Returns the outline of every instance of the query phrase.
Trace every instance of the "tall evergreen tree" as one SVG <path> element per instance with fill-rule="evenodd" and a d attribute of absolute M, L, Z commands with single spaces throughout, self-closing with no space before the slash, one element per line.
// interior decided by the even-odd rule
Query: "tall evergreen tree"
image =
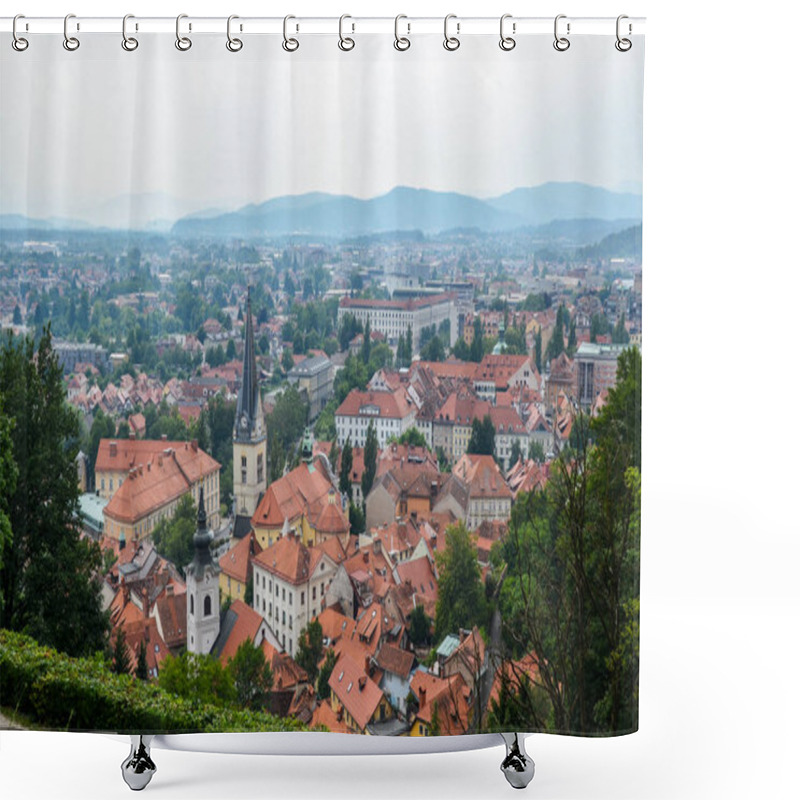
<path fill-rule="evenodd" d="M 318 665 L 323 653 L 323 633 L 321 625 L 315 618 L 302 630 L 298 638 L 295 660 L 298 665 L 305 670 L 312 685 L 316 681 L 318 670 Z"/>
<path fill-rule="evenodd" d="M 126 643 L 125 635 L 122 628 L 117 628 L 113 639 L 111 668 L 114 673 L 119 674 L 129 674 L 131 670 L 131 662 L 129 652 Z"/>
<path fill-rule="evenodd" d="M 368 364 L 370 359 L 371 351 L 371 329 L 369 319 L 367 319 L 364 330 L 363 337 L 364 340 L 361 352 L 361 358 L 364 364 Z"/>
<path fill-rule="evenodd" d="M 352 497 L 352 490 L 351 477 L 353 466 L 353 453 L 352 446 L 349 436 L 342 450 L 341 462 L 341 466 L 339 474 L 339 483 L 340 491 L 351 499 Z"/>
<path fill-rule="evenodd" d="M 137 655 L 137 662 L 135 672 L 136 677 L 140 680 L 147 681 L 149 676 L 148 674 L 147 655 L 146 643 L 144 639 L 142 639 L 139 644 Z"/>
<path fill-rule="evenodd" d="M 41 642 L 73 655 L 85 655 L 104 649 L 108 627 L 108 616 L 103 612 L 99 577 L 103 557 L 97 544 L 81 539 L 76 521 L 79 494 L 76 461 L 79 445 L 79 426 L 77 417 L 67 404 L 62 371 L 54 351 L 48 325 L 35 348 L 31 336 L 18 343 L 8 334 L 0 348 L 0 384 L 3 388 L 5 413 L 14 421 L 9 434 L 17 478 L 13 493 L 6 500 L 13 539 L 2 546 L 2 606 L 0 610 L 0 627 L 25 631 Z"/>
<path fill-rule="evenodd" d="M 375 477 L 377 466 L 378 440 L 373 422 L 371 421 L 368 427 L 364 451 L 364 469 L 361 482 L 362 494 L 365 499 L 371 490 Z"/>

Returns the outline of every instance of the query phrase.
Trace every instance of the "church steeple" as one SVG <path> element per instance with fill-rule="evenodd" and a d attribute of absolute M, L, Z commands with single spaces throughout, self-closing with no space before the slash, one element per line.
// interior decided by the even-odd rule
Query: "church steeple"
<path fill-rule="evenodd" d="M 235 429 L 235 439 L 242 442 L 249 442 L 261 436 L 261 430 L 257 429 L 260 416 L 260 402 L 255 354 L 254 332 L 251 311 L 250 290 L 248 286 L 246 315 L 242 383 L 237 400 L 237 405 Z"/>
<path fill-rule="evenodd" d="M 255 512 L 260 497 L 267 491 L 267 448 L 266 429 L 260 396 L 255 351 L 254 329 L 252 317 L 250 291 L 248 287 L 245 324 L 242 381 L 237 400 L 237 407 L 233 433 L 233 450 L 234 506 L 237 519 L 235 526 L 235 535 L 244 535 L 249 529 L 249 519 Z"/>
<path fill-rule="evenodd" d="M 220 630 L 219 576 L 220 568 L 209 549 L 213 539 L 213 532 L 208 529 L 204 504 L 204 493 L 201 487 L 198 504 L 197 527 L 193 537 L 194 553 L 193 559 L 186 569 L 187 611 L 187 648 L 190 652 L 206 654 L 210 652 Z"/>

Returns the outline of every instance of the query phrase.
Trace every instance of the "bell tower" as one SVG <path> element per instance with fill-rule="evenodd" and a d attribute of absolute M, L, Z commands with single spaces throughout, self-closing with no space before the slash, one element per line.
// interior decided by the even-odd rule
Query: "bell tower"
<path fill-rule="evenodd" d="M 187 649 L 192 653 L 209 654 L 219 634 L 220 626 L 219 574 L 221 569 L 209 550 L 214 535 L 207 527 L 203 491 L 201 487 L 198 507 L 197 528 L 193 538 L 194 550 L 194 558 L 186 569 L 187 615 Z"/>
<path fill-rule="evenodd" d="M 249 519 L 255 512 L 259 499 L 267 487 L 267 442 L 266 429 L 259 390 L 249 287 L 248 289 L 242 383 L 238 396 L 233 435 L 233 487 L 235 516 Z"/>

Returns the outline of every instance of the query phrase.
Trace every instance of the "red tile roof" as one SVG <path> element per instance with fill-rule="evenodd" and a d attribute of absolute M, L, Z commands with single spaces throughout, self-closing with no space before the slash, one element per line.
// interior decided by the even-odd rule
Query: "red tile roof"
<path fill-rule="evenodd" d="M 356 417 L 362 414 L 362 409 L 371 408 L 377 409 L 374 413 L 374 417 L 398 419 L 403 419 L 413 412 L 414 408 L 407 398 L 403 387 L 392 392 L 386 391 L 361 391 L 353 388 L 335 412 L 335 416 L 351 416 Z"/>
<path fill-rule="evenodd" d="M 463 454 L 453 469 L 453 473 L 469 487 L 470 499 L 479 498 L 512 498 L 512 494 L 497 464 L 492 456 L 471 454 Z"/>
<path fill-rule="evenodd" d="M 186 627 L 187 609 L 186 592 L 177 595 L 173 593 L 161 593 L 156 602 L 156 615 L 160 633 L 170 650 L 176 650 L 186 645 Z"/>
<path fill-rule="evenodd" d="M 328 682 L 331 689 L 353 719 L 360 730 L 364 730 L 374 715 L 383 697 L 383 692 L 366 674 L 363 668 L 355 663 L 348 655 L 343 654 L 338 659 Z"/>
<path fill-rule="evenodd" d="M 390 643 L 384 643 L 381 647 L 376 657 L 376 661 L 379 667 L 385 672 L 389 672 L 406 680 L 410 675 L 414 662 L 414 655 L 407 651 L 401 649 Z"/>
<path fill-rule="evenodd" d="M 219 654 L 219 661 L 225 666 L 235 655 L 238 648 L 245 640 L 249 640 L 257 646 L 262 643 L 257 640 L 259 631 L 264 621 L 261 615 L 241 600 L 237 599 L 231 603 L 230 610 L 236 614 L 237 618 L 233 628 Z"/>
<path fill-rule="evenodd" d="M 472 696 L 462 676 L 458 673 L 446 678 L 441 678 L 420 669 L 415 672 L 411 682 L 411 690 L 419 701 L 419 709 L 416 714 L 417 718 L 428 725 L 432 724 L 435 709 L 439 727 L 439 735 L 457 735 L 467 733 L 471 714 Z"/>
<path fill-rule="evenodd" d="M 408 582 L 417 594 L 419 599 L 429 600 L 435 604 L 438 599 L 438 582 L 427 556 L 399 563 L 396 568 L 400 583 Z"/>
<path fill-rule="evenodd" d="M 331 706 L 330 701 L 326 699 L 320 702 L 315 709 L 311 719 L 311 728 L 315 727 L 324 726 L 330 733 L 349 733 L 349 730 L 333 710 Z"/>
<path fill-rule="evenodd" d="M 219 565 L 223 573 L 240 582 L 246 584 L 252 573 L 252 559 L 262 551 L 261 547 L 253 531 L 251 531 L 240 540 L 220 558 Z"/>
<path fill-rule="evenodd" d="M 339 308 L 365 308 L 411 310 L 439 304 L 448 300 L 456 300 L 457 294 L 453 292 L 444 292 L 439 294 L 404 300 L 387 300 L 352 298 L 344 297 L 339 302 Z"/>
<path fill-rule="evenodd" d="M 304 463 L 270 485 L 261 500 L 251 521 L 254 527 L 281 528 L 286 520 L 295 525 L 304 515 L 311 526 L 320 533 L 333 534 L 344 534 L 349 532 L 349 521 L 341 507 L 341 495 L 335 488 L 320 465 L 310 465 Z"/>

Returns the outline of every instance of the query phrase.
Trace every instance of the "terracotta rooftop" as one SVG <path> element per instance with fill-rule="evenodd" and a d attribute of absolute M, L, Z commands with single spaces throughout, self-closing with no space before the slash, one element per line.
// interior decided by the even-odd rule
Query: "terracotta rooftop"
<path fill-rule="evenodd" d="M 379 667 L 384 670 L 405 679 L 409 677 L 415 660 L 413 654 L 388 643 L 384 643 L 381 647 L 376 657 L 376 661 Z"/>
<path fill-rule="evenodd" d="M 246 584 L 251 574 L 252 559 L 260 553 L 262 549 L 253 531 L 250 531 L 219 559 L 219 566 L 224 574 L 242 583 Z"/>
<path fill-rule="evenodd" d="M 311 727 L 325 726 L 331 733 L 350 733 L 347 727 L 341 720 L 333 710 L 331 706 L 330 702 L 327 698 L 319 703 L 313 713 L 311 720 Z"/>
<path fill-rule="evenodd" d="M 258 646 L 262 643 L 256 639 L 264 621 L 260 614 L 237 598 L 231 604 L 226 614 L 235 614 L 235 618 L 225 641 L 214 645 L 222 644 L 217 654 L 220 662 L 224 665 L 234 657 L 240 645 L 246 640 L 250 640 L 254 645 Z"/>
<path fill-rule="evenodd" d="M 457 294 L 452 292 L 444 292 L 440 294 L 404 300 L 388 300 L 366 299 L 343 297 L 339 302 L 339 308 L 372 308 L 406 310 L 413 310 L 439 304 L 457 298 Z"/>
<path fill-rule="evenodd" d="M 220 469 L 220 464 L 197 446 L 197 442 L 140 439 L 100 439 L 95 466 L 97 472 L 125 472 L 137 466 L 142 466 L 155 460 L 169 450 L 175 453 L 175 459 L 190 482 L 194 483 L 206 476 Z"/>
<path fill-rule="evenodd" d="M 364 730 L 377 709 L 383 696 L 383 692 L 366 674 L 363 668 L 355 663 L 348 655 L 343 654 L 338 659 L 328 682 L 330 687 L 360 729 Z"/>
<path fill-rule="evenodd" d="M 334 487 L 320 461 L 310 464 L 302 464 L 270 485 L 259 503 L 252 520 L 252 526 L 280 529 L 286 520 L 295 525 L 303 515 L 318 532 L 330 534 L 344 534 L 349 532 L 349 522 L 342 508 L 341 494 Z"/>
<path fill-rule="evenodd" d="M 336 537 L 308 548 L 294 533 L 279 538 L 274 544 L 259 553 L 253 558 L 253 562 L 269 572 L 294 585 L 305 583 L 313 573 L 322 558 L 326 556 L 336 564 L 343 563 L 346 558 L 341 544 Z"/>
<path fill-rule="evenodd" d="M 463 454 L 453 469 L 453 474 L 460 478 L 468 486 L 470 499 L 479 498 L 512 498 L 512 494 L 497 464 L 492 456 L 487 455 Z"/>
<path fill-rule="evenodd" d="M 457 673 L 447 678 L 441 678 L 418 669 L 414 674 L 411 683 L 411 690 L 418 699 L 419 708 L 415 716 L 429 726 L 433 722 L 435 708 L 439 726 L 439 735 L 457 735 L 467 733 L 469 729 L 472 696 L 461 674 Z"/>
<path fill-rule="evenodd" d="M 393 392 L 387 391 L 361 391 L 353 388 L 335 412 L 335 416 L 358 416 L 367 414 L 366 409 L 374 409 L 373 416 L 382 418 L 403 419 L 413 412 L 414 408 L 407 398 L 402 387 Z"/>
<path fill-rule="evenodd" d="M 160 595 L 156 602 L 156 618 L 160 634 L 170 649 L 175 650 L 186 645 L 186 630 L 187 608 L 186 593 L 176 594 L 168 592 Z"/>

